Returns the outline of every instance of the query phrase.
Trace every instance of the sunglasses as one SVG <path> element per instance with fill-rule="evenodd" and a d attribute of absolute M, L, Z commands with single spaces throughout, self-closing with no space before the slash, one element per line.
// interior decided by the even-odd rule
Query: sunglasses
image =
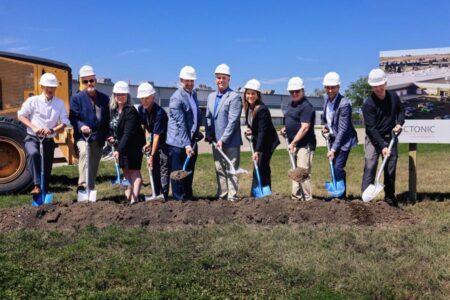
<path fill-rule="evenodd" d="M 89 80 L 83 80 L 82 82 L 83 84 L 94 83 L 95 81 L 95 79 L 91 79 Z"/>
<path fill-rule="evenodd" d="M 297 94 L 301 92 L 301 90 L 293 90 L 288 92 L 292 95 Z"/>

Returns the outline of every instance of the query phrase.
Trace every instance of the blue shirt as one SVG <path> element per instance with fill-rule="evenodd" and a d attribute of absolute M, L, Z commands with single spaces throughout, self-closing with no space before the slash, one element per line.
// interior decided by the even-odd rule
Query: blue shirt
<path fill-rule="evenodd" d="M 218 112 L 218 107 L 220 106 L 220 102 L 224 94 L 226 94 L 230 89 L 229 87 L 222 92 L 224 93 L 221 93 L 219 89 L 217 92 L 217 93 L 214 106 L 214 116 L 216 116 Z"/>

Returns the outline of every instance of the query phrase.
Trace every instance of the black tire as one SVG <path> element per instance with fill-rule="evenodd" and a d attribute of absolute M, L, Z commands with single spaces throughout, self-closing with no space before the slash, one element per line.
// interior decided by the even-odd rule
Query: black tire
<path fill-rule="evenodd" d="M 24 140 L 26 136 L 26 128 L 22 123 L 15 119 L 4 117 L 0 117 L 0 180 L 0 194 L 15 193 L 23 192 L 30 189 L 33 183 L 32 176 L 26 167 L 26 154 L 24 144 Z M 7 171 L 12 162 L 15 166 L 14 173 Z"/>

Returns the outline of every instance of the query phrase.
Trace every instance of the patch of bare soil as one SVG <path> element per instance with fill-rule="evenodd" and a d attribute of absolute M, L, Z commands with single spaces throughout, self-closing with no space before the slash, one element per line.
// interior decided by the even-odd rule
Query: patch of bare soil
<path fill-rule="evenodd" d="M 303 202 L 291 200 L 280 195 L 274 195 L 263 199 L 245 198 L 238 202 L 202 200 L 181 202 L 177 201 L 164 202 L 160 201 L 142 202 L 133 205 L 108 201 L 102 201 L 94 203 L 59 203 L 51 205 L 44 205 L 38 208 L 28 207 L 0 209 L 0 232 L 21 229 L 30 229 L 67 231 L 76 230 L 87 226 L 104 227 L 115 224 L 127 226 L 140 226 L 152 228 L 167 228 L 197 226 L 205 226 L 213 224 L 258 224 L 268 226 L 273 226 L 279 224 L 326 224 L 371 226 L 397 224 L 409 224 L 418 222 L 415 217 L 401 209 L 392 207 L 383 202 L 367 203 L 360 201 L 345 202 L 336 200 L 329 202 L 318 200 Z"/>

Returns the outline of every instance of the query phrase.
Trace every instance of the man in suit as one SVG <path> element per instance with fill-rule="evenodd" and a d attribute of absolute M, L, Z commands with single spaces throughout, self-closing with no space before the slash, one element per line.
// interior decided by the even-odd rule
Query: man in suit
<path fill-rule="evenodd" d="M 181 170 L 187 156 L 191 156 L 186 170 L 193 171 L 189 176 L 181 180 L 171 180 L 173 197 L 177 200 L 182 200 L 189 199 L 193 197 L 192 185 L 197 154 L 197 142 L 200 138 L 199 128 L 200 126 L 200 112 L 196 93 L 194 89 L 194 82 L 196 79 L 196 73 L 194 68 L 190 66 L 186 66 L 181 69 L 179 76 L 180 80 L 180 86 L 170 98 L 169 107 L 169 117 L 166 143 L 169 145 L 169 165 L 171 171 Z"/>
<path fill-rule="evenodd" d="M 240 118 L 242 110 L 242 100 L 239 94 L 233 91 L 229 86 L 231 74 L 228 65 L 222 64 L 215 69 L 215 76 L 217 87 L 217 91 L 208 96 L 206 116 L 206 140 L 210 142 L 216 142 L 218 147 L 226 154 L 233 164 L 236 170 L 239 168 L 240 160 L 240 148 L 242 141 L 240 127 Z M 237 197 L 239 184 L 237 176 L 227 173 L 228 165 L 217 149 L 213 145 L 213 155 L 216 171 L 216 176 L 218 188 L 216 196 L 220 199 L 233 201 L 237 200 Z"/>
<path fill-rule="evenodd" d="M 102 149 L 109 131 L 110 114 L 109 109 L 109 97 L 106 95 L 96 90 L 96 76 L 93 68 L 88 65 L 83 65 L 79 71 L 79 79 L 83 89 L 71 98 L 69 118 L 74 131 L 74 137 L 79 153 L 79 164 L 78 168 L 79 174 L 78 186 L 77 191 L 86 189 L 86 156 L 86 143 L 84 137 L 90 135 L 89 141 L 90 145 L 89 177 L 90 189 L 95 189 L 95 180 L 102 153 Z"/>
<path fill-rule="evenodd" d="M 322 130 L 324 134 L 329 134 L 330 149 L 327 153 L 327 158 L 333 160 L 336 181 L 343 180 L 346 187 L 346 177 L 345 166 L 351 149 L 357 145 L 357 134 L 352 122 L 352 109 L 350 101 L 339 93 L 340 83 L 340 76 L 335 72 L 329 72 L 324 76 L 323 83 L 326 94 L 324 104 L 322 119 L 324 126 Z M 346 189 L 340 199 L 346 200 Z"/>

